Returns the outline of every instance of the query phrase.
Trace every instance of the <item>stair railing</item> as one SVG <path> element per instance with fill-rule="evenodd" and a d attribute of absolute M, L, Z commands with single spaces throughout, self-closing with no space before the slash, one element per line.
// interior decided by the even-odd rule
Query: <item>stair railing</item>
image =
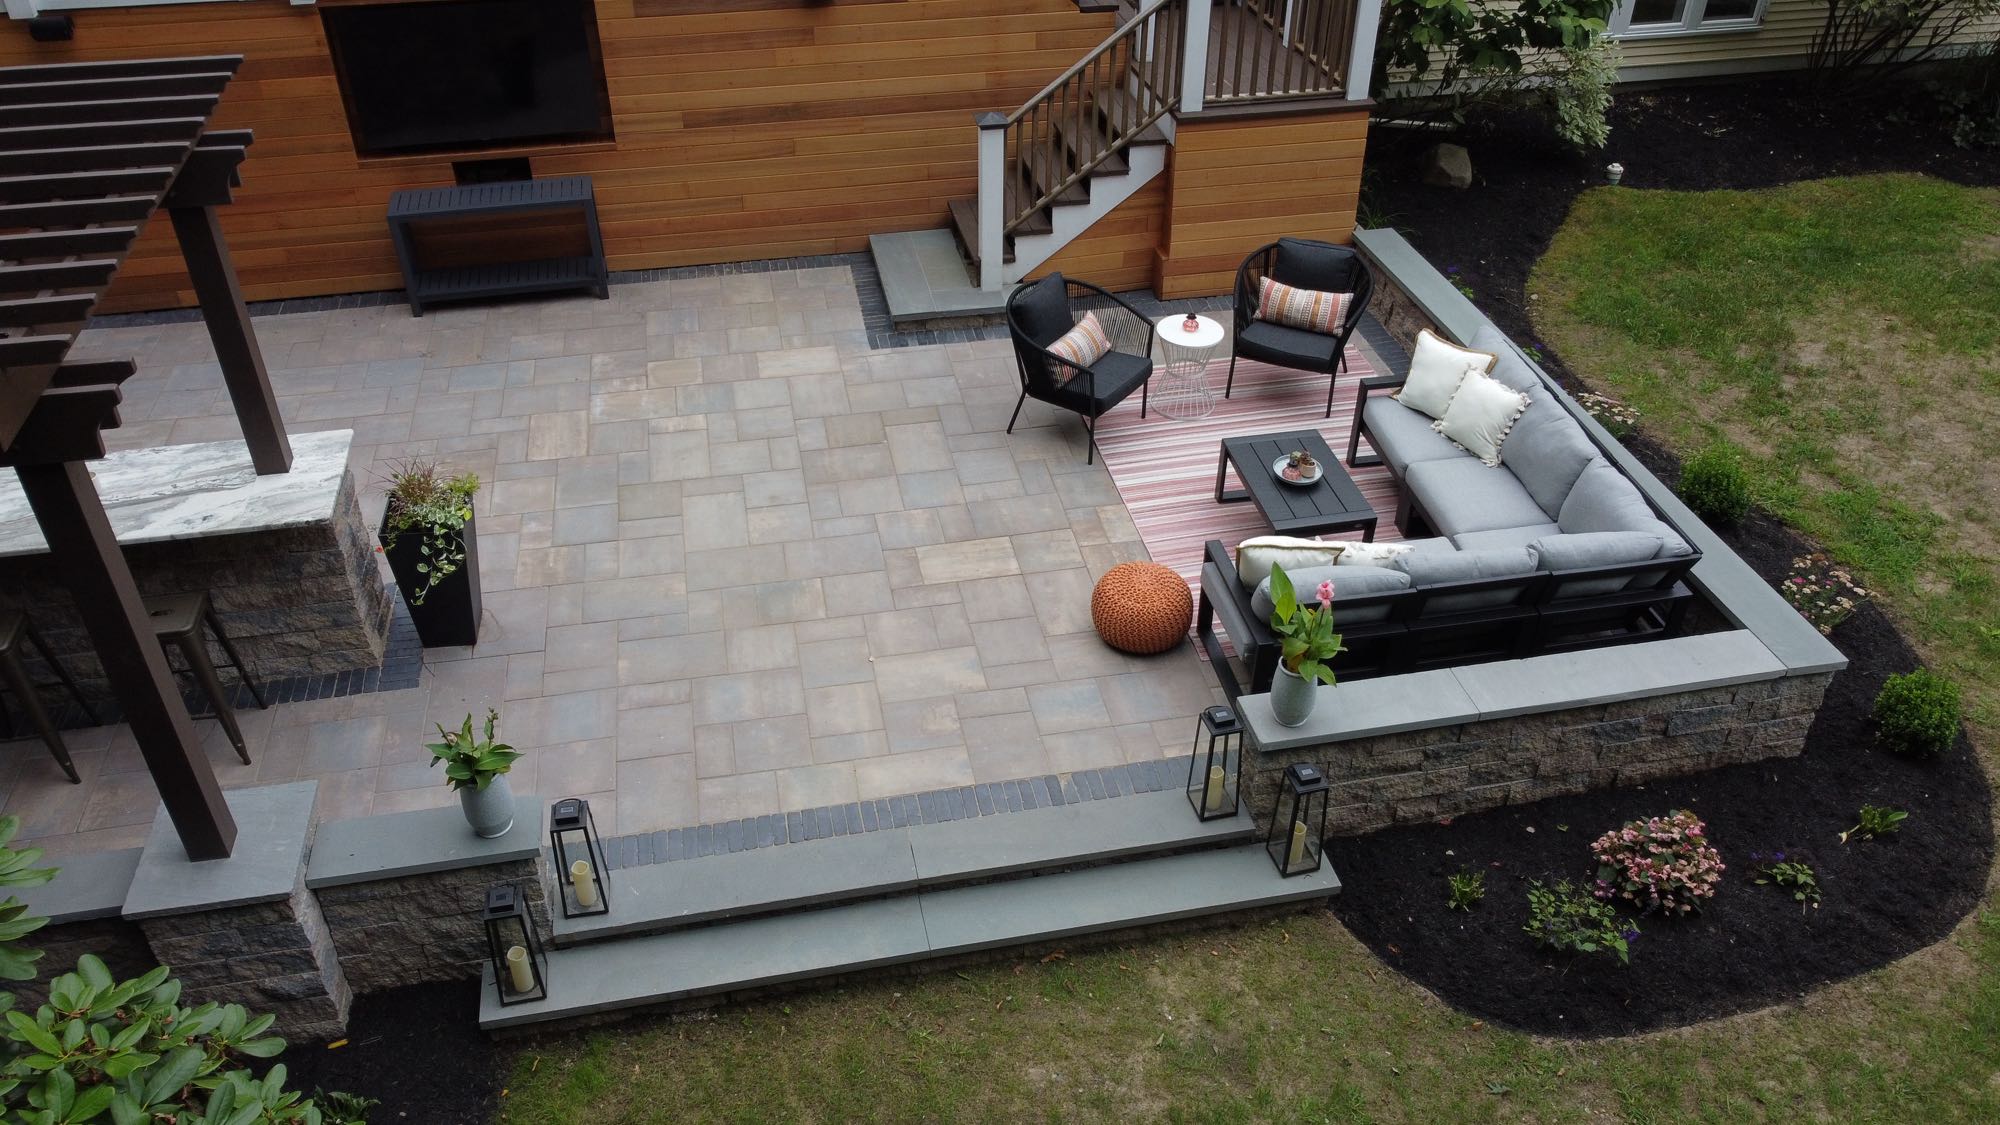
<path fill-rule="evenodd" d="M 1357 8 L 1356 0 L 1239 0 L 1234 4 L 1217 4 L 1211 49 L 1209 102 L 1227 104 L 1301 97 L 1345 96 L 1354 43 Z"/>
<path fill-rule="evenodd" d="M 1124 151 L 1133 138 L 1172 112 L 1182 97 L 1188 0 L 1152 0 L 1114 33 L 1010 115 L 981 114 L 979 233 L 982 288 L 998 289 L 1004 239 L 1111 158 Z"/>

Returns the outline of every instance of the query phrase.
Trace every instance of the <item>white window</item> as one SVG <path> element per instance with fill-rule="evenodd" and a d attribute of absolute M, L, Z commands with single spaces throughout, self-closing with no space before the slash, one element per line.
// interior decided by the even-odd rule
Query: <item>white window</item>
<path fill-rule="evenodd" d="M 1608 33 L 1615 38 L 1630 39 L 1700 33 L 1753 30 L 1761 24 L 1767 0 L 1622 0 L 1610 19 Z"/>

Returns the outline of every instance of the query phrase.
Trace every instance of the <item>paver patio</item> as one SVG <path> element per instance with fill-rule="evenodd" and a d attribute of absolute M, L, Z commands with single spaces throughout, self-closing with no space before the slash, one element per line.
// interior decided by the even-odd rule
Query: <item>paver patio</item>
<path fill-rule="evenodd" d="M 1111 765 L 1185 751 L 1194 714 L 1221 694 L 1190 646 L 1153 659 L 1121 656 L 1097 640 L 1087 606 L 1096 576 L 1146 552 L 1104 466 L 1087 464 L 1074 417 L 1031 403 L 1012 436 L 1004 432 L 1019 384 L 1005 340 L 871 349 L 848 268 L 819 267 L 614 284 L 608 302 L 586 297 L 441 309 L 413 319 L 401 304 L 258 317 L 256 325 L 291 430 L 354 429 L 353 465 L 371 521 L 380 517 L 384 468 L 400 458 L 421 457 L 480 474 L 479 546 L 487 618 L 477 648 L 428 650 L 420 688 L 279 706 L 241 715 L 256 764 L 239 765 L 212 721 L 199 723 L 225 786 L 319 778 L 322 820 L 441 805 L 454 800 L 420 746 L 433 725 L 497 706 L 503 738 L 530 752 L 514 769 L 522 791 L 591 797 L 605 833 L 629 833 L 959 785 Z M 0 793 L 29 838 L 57 853 L 139 844 L 153 818 L 155 791 L 128 730 L 114 725 L 68 735 L 83 785 L 68 785 L 37 741 L 0 743 Z M 118 447 L 234 438 L 237 427 L 202 325 L 197 322 L 91 329 L 78 352 L 136 356 L 142 374 L 128 384 Z"/>

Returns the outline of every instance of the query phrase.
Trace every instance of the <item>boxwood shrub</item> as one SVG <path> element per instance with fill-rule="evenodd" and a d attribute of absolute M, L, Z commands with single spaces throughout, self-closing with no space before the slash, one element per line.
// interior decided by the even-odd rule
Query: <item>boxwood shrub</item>
<path fill-rule="evenodd" d="M 1703 449 L 1683 463 L 1678 494 L 1699 517 L 1712 524 L 1734 524 L 1747 513 L 1750 502 L 1748 476 L 1737 450 L 1726 443 L 1719 443 Z"/>
<path fill-rule="evenodd" d="M 1920 668 L 1907 674 L 1890 676 L 1876 698 L 1873 713 L 1878 726 L 1878 742 L 1897 753 L 1924 756 L 1939 753 L 1949 748 L 1956 738 L 1962 717 L 1961 691 L 1955 683 L 1926 669 Z"/>

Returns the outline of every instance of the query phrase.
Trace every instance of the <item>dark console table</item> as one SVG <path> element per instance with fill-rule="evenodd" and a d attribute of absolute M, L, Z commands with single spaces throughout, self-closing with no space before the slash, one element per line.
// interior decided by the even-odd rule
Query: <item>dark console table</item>
<path fill-rule="evenodd" d="M 588 288 L 601 298 L 608 298 L 608 274 L 591 178 L 584 176 L 565 177 L 396 191 L 391 197 L 388 220 L 413 316 L 421 316 L 425 305 L 436 301 Z M 477 265 L 427 268 L 417 261 L 411 238 L 411 226 L 429 221 L 555 213 L 580 213 L 588 239 L 588 252 L 582 255 L 525 259 Z"/>

